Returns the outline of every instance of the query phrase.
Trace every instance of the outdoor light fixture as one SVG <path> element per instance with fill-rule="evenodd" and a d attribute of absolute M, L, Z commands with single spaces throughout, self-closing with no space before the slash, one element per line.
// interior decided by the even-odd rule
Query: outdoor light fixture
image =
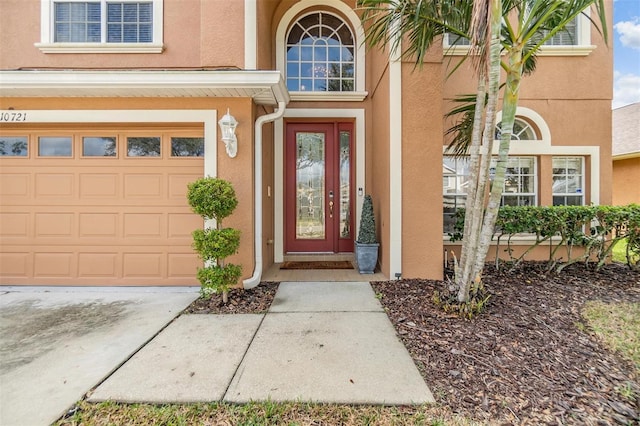
<path fill-rule="evenodd" d="M 220 127 L 222 135 L 221 138 L 224 143 L 225 143 L 226 151 L 230 158 L 234 158 L 237 154 L 237 139 L 235 135 L 235 130 L 238 124 L 235 118 L 230 114 L 228 109 L 226 114 L 220 119 L 218 123 Z"/>

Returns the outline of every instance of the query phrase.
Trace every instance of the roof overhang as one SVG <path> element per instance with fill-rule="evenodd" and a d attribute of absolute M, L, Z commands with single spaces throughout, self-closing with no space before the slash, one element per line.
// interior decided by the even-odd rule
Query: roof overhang
<path fill-rule="evenodd" d="M 635 151 L 637 152 L 633 152 L 618 154 L 612 156 L 612 160 L 615 161 L 636 158 L 640 157 L 640 151 Z"/>
<path fill-rule="evenodd" d="M 253 99 L 256 104 L 276 106 L 280 102 L 288 103 L 290 99 L 286 85 L 279 71 L 212 70 L 70 70 L 21 70 L 17 71 L 0 71 L 0 97 L 225 97 L 248 97 Z"/>

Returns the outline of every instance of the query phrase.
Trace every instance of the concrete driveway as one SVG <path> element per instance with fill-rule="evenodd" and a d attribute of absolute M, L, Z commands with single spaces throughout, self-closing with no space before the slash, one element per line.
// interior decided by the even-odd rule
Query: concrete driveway
<path fill-rule="evenodd" d="M 4 426 L 13 425 L 48 425 L 60 417 L 91 389 L 100 383 L 155 336 L 198 296 L 198 287 L 138 287 L 134 288 L 90 287 L 12 287 L 0 286 L 0 424 Z"/>

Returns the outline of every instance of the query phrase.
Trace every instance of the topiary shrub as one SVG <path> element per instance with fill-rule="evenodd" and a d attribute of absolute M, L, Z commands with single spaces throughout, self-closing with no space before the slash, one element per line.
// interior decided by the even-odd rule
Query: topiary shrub
<path fill-rule="evenodd" d="M 222 227 L 222 220 L 230 215 L 237 208 L 238 201 L 232 185 L 227 181 L 217 178 L 206 177 L 198 180 L 188 185 L 187 197 L 192 210 L 206 220 L 214 220 L 216 224 L 215 228 L 197 229 L 192 234 L 194 240 L 193 247 L 204 262 L 204 267 L 198 269 L 197 277 L 201 285 L 201 294 L 203 298 L 209 298 L 212 293 L 222 293 L 223 303 L 227 303 L 229 289 L 236 284 L 241 275 L 241 266 L 232 264 L 225 264 L 224 258 L 237 253 L 240 240 L 240 231 L 235 229 Z"/>
<path fill-rule="evenodd" d="M 365 195 L 363 202 L 358 237 L 357 242 L 361 244 L 377 244 L 375 220 L 371 195 Z"/>

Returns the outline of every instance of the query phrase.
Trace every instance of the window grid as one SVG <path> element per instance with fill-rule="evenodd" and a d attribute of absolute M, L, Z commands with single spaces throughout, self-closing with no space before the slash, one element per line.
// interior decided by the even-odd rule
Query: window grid
<path fill-rule="evenodd" d="M 584 159 L 581 157 L 552 157 L 552 164 L 553 171 L 552 178 L 553 182 L 552 187 L 553 205 L 584 205 L 584 195 L 583 191 L 584 183 Z"/>
<path fill-rule="evenodd" d="M 118 43 L 122 42 L 133 43 L 143 43 L 152 42 L 152 3 L 147 3 L 107 2 L 107 42 L 113 42 Z"/>
<path fill-rule="evenodd" d="M 101 6 L 99 2 L 56 2 L 54 5 L 54 27 L 55 29 L 54 42 L 101 42 Z"/>
<path fill-rule="evenodd" d="M 533 128 L 529 123 L 522 119 L 516 118 L 514 122 L 511 138 L 512 141 L 535 140 L 540 140 Z M 496 124 L 495 140 L 500 140 L 501 136 L 501 123 Z"/>
<path fill-rule="evenodd" d="M 466 200 L 467 188 L 469 177 L 469 157 L 459 158 L 444 155 L 443 160 L 443 233 L 453 233 L 456 220 L 455 215 L 458 209 L 464 208 Z M 537 205 L 537 166 L 535 157 L 509 157 L 506 170 L 501 205 L 522 206 Z M 491 171 L 495 173 L 496 158 L 494 157 L 491 163 Z"/>
<path fill-rule="evenodd" d="M 343 20 L 331 14 L 319 12 L 304 16 L 294 23 L 287 36 L 286 53 L 286 64 L 287 86 L 290 91 L 313 91 L 318 92 L 353 91 L 355 87 L 355 49 L 354 38 L 351 30 Z"/>
<path fill-rule="evenodd" d="M 117 1 L 100 0 L 98 1 L 54 1 L 53 6 L 53 38 L 55 43 L 149 43 L 153 42 L 153 1 L 148 1 L 121 0 Z"/>
<path fill-rule="evenodd" d="M 518 206 L 529 206 L 536 205 L 536 164 L 534 157 L 509 157 L 507 163 L 501 205 Z M 494 169 L 497 160 L 492 158 L 491 168 Z"/>
<path fill-rule="evenodd" d="M 464 208 L 466 201 L 466 188 L 468 184 L 469 176 L 469 163 L 468 158 L 458 158 L 446 156 L 443 159 L 443 224 L 445 233 L 453 233 L 456 220 L 455 214 L 457 210 Z"/>
<path fill-rule="evenodd" d="M 543 44 L 546 46 L 569 46 L 578 45 L 578 27 L 577 18 L 567 24 L 563 30 L 558 32 L 552 37 Z"/>

